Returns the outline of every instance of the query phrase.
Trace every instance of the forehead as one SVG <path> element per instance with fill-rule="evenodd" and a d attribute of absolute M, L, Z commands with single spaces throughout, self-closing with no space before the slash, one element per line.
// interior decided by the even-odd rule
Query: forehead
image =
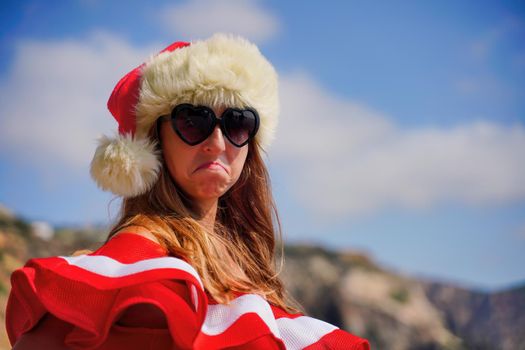
<path fill-rule="evenodd" d="M 219 106 L 215 107 L 211 107 L 212 111 L 213 110 L 217 117 L 218 117 L 228 108 L 225 106 Z"/>

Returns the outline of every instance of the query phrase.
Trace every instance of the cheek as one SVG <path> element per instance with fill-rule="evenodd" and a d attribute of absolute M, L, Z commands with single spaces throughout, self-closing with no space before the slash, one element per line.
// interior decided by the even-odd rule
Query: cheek
<path fill-rule="evenodd" d="M 177 183 L 182 184 L 187 181 L 190 176 L 191 164 L 191 156 L 183 152 L 177 154 L 173 153 L 165 154 L 164 159 L 170 175 Z"/>
<path fill-rule="evenodd" d="M 245 164 L 248 152 L 248 147 L 243 147 L 236 156 L 232 163 L 231 164 L 232 176 L 236 182 L 238 180 Z"/>
<path fill-rule="evenodd" d="M 177 178 L 181 177 L 177 174 L 177 171 L 181 168 L 177 167 L 176 160 L 172 158 L 174 157 L 164 155 L 164 158 L 165 164 L 170 175 L 172 179 L 177 181 Z"/>
<path fill-rule="evenodd" d="M 173 179 L 178 182 L 187 177 L 187 173 L 190 161 L 193 157 L 192 150 L 187 148 L 177 137 L 171 130 L 171 128 L 164 128 L 163 130 L 162 155 L 168 171 Z"/>

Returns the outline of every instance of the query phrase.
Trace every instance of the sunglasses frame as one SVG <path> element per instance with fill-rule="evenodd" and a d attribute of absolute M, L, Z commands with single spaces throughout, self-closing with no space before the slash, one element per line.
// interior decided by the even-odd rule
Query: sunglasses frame
<path fill-rule="evenodd" d="M 164 121 L 170 121 L 171 127 L 180 138 L 182 141 L 191 146 L 197 145 L 205 141 L 213 132 L 218 124 L 223 135 L 227 138 L 230 143 L 239 148 L 240 148 L 247 144 L 256 134 L 259 128 L 260 120 L 258 113 L 255 109 L 248 107 L 240 109 L 241 108 L 226 108 L 221 115 L 219 119 L 210 107 L 200 105 L 196 106 L 188 103 L 183 103 L 174 107 L 170 115 L 166 115 L 160 116 L 157 120 L 157 135 L 160 135 L 160 123 Z M 175 120 L 177 119 L 177 115 L 180 110 L 185 108 L 196 109 L 204 109 L 209 111 L 212 118 L 212 123 L 206 137 L 199 141 L 195 142 L 189 142 L 182 134 L 176 126 Z M 255 115 L 255 126 L 248 136 L 247 140 L 241 144 L 235 143 L 230 137 L 226 130 L 224 115 L 232 111 L 240 112 L 249 111 Z"/>

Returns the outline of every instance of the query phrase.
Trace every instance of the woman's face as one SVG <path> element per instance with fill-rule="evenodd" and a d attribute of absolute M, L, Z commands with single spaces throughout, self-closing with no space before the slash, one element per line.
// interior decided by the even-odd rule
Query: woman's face
<path fill-rule="evenodd" d="M 171 176 L 180 188 L 197 204 L 216 200 L 230 189 L 240 176 L 248 153 L 248 145 L 239 148 L 230 143 L 224 136 L 218 125 L 213 132 L 205 141 L 195 146 L 191 146 L 182 141 L 173 129 L 170 122 L 164 121 L 161 126 L 160 133 L 163 155 Z M 214 108 L 215 115 L 220 116 L 225 108 Z"/>

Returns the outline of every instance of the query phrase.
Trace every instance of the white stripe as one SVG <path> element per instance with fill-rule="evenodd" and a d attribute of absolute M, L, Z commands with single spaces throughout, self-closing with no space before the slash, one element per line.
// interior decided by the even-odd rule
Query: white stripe
<path fill-rule="evenodd" d="M 270 306 L 266 300 L 259 295 L 251 294 L 246 294 L 235 299 L 227 305 L 223 304 L 209 305 L 205 320 L 200 331 L 211 336 L 220 335 L 231 326 L 243 315 L 249 313 L 256 313 L 276 337 L 282 339 L 287 349 L 294 350 L 302 349 L 318 341 L 325 335 L 339 328 L 328 323 L 306 316 L 301 316 L 293 319 L 284 317 L 276 320 Z M 165 268 L 185 271 L 193 276 L 199 283 L 202 289 L 202 283 L 195 269 L 183 260 L 172 257 L 165 257 L 142 260 L 131 264 L 124 264 L 106 256 L 79 255 L 72 257 L 61 256 L 68 264 L 79 267 L 90 272 L 107 277 L 123 277 L 142 272 Z M 196 290 L 192 289 L 192 295 L 195 306 L 198 298 L 194 295 Z"/>
<path fill-rule="evenodd" d="M 319 341 L 322 337 L 339 328 L 323 321 L 307 316 L 301 316 L 293 319 L 287 318 L 280 318 L 276 320 L 287 350 L 297 350 L 302 349 Z"/>
<path fill-rule="evenodd" d="M 224 304 L 210 305 L 203 325 L 201 331 L 206 334 L 212 336 L 218 335 L 224 332 L 230 327 L 243 315 L 249 313 L 256 313 L 265 323 L 273 334 L 278 338 L 282 339 L 287 349 L 292 350 L 297 350 L 302 349 L 319 341 L 322 337 L 339 328 L 326 322 L 307 316 L 301 316 L 293 319 L 284 317 L 275 319 L 270 306 L 267 301 L 260 296 L 252 294 L 247 294 L 233 300 L 229 305 Z"/>
<path fill-rule="evenodd" d="M 212 336 L 217 335 L 222 333 L 238 320 L 241 316 L 247 313 L 255 313 L 264 321 L 271 331 L 273 333 L 280 338 L 280 334 L 272 311 L 269 304 L 259 295 L 251 294 L 246 294 L 235 299 L 227 305 L 225 304 L 209 305 L 206 317 L 203 325 L 201 331 L 206 334 Z"/>
<path fill-rule="evenodd" d="M 89 255 L 80 255 L 78 256 L 59 256 L 70 264 L 96 274 L 108 277 L 123 277 L 142 272 L 166 268 L 170 269 L 181 270 L 190 274 L 197 279 L 202 289 L 203 286 L 199 276 L 194 268 L 186 262 L 180 259 L 172 257 L 163 257 L 141 260 L 134 263 L 125 264 L 106 256 L 98 255 L 93 256 Z"/>

